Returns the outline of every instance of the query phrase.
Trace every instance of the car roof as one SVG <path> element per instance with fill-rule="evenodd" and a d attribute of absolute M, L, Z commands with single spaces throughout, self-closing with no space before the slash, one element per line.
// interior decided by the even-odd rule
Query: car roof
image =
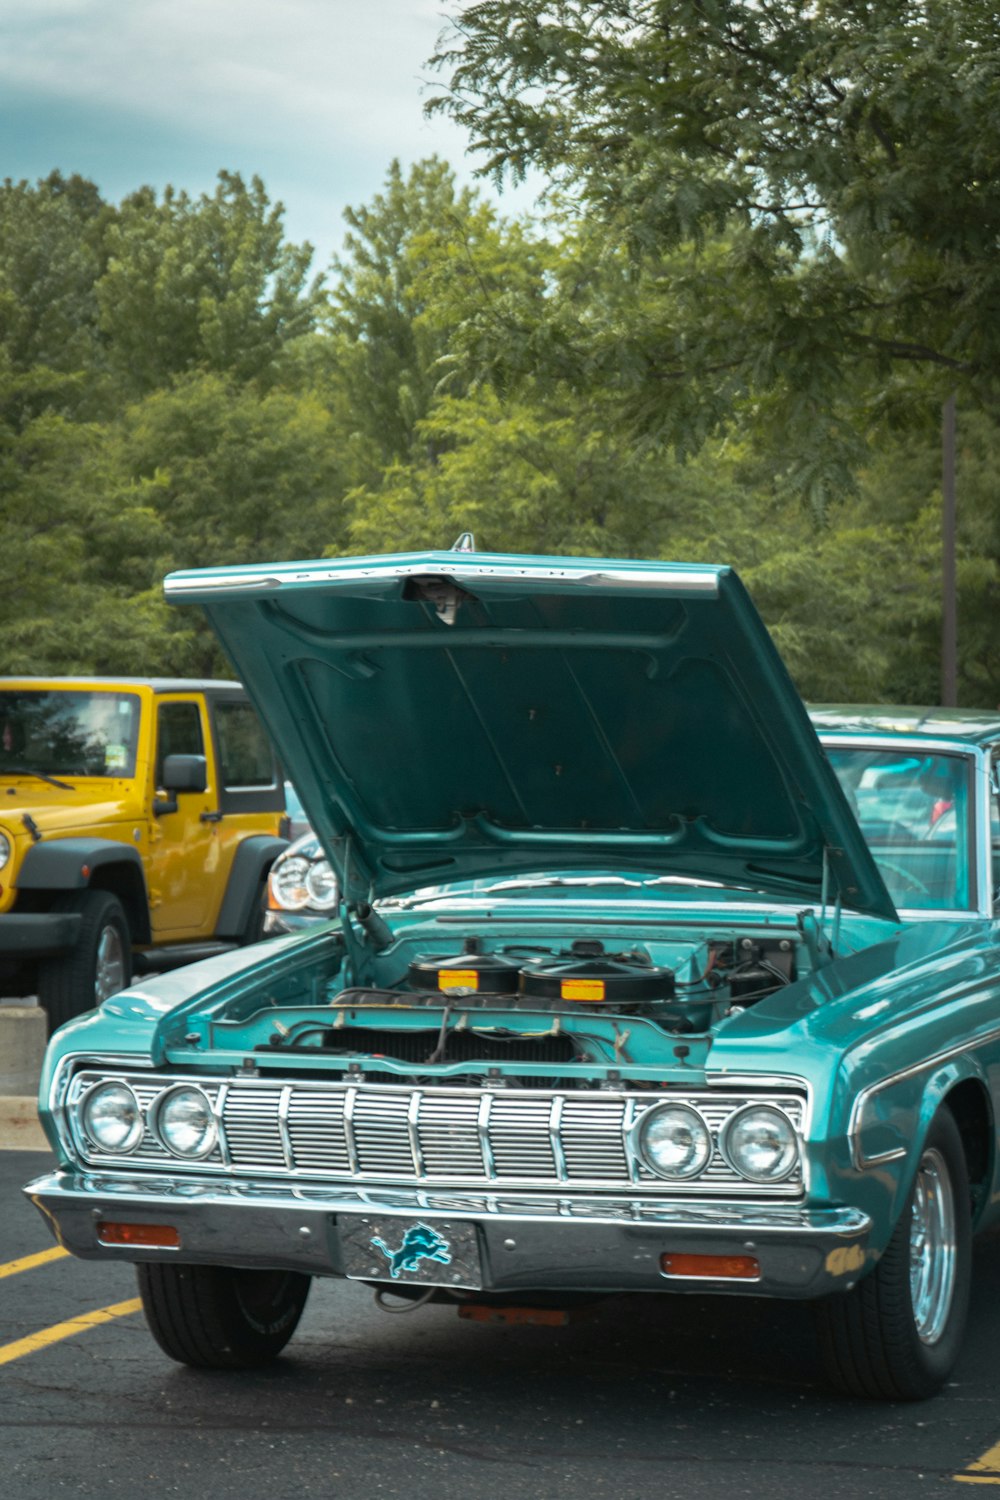
<path fill-rule="evenodd" d="M 913 706 L 809 705 L 808 712 L 817 731 L 824 740 L 838 736 L 879 736 L 940 741 L 951 740 L 968 747 L 992 743 L 1000 738 L 1000 713 L 987 710 Z"/>

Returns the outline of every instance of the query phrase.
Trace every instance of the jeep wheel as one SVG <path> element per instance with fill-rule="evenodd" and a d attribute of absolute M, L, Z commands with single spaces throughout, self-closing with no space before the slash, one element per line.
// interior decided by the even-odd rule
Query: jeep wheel
<path fill-rule="evenodd" d="M 250 1368 L 272 1362 L 284 1348 L 298 1325 L 312 1280 L 307 1274 L 274 1270 L 243 1270 L 225 1267 L 150 1263 L 136 1265 L 137 1277 L 147 1323 L 159 1346 L 170 1358 L 193 1367 L 224 1369 Z"/>
<path fill-rule="evenodd" d="M 887 1400 L 919 1400 L 934 1394 L 946 1380 L 959 1352 L 968 1305 L 971 1273 L 971 1221 L 967 1171 L 961 1138 L 951 1113 L 942 1108 L 931 1124 L 904 1209 L 885 1252 L 872 1272 L 848 1293 L 832 1296 L 817 1304 L 821 1353 L 829 1380 L 841 1390 L 853 1395 Z"/>
<path fill-rule="evenodd" d="M 116 896 L 107 891 L 89 890 L 62 899 L 59 909 L 81 913 L 78 942 L 69 954 L 47 960 L 39 968 L 39 1000 L 47 1012 L 49 1033 L 68 1020 L 92 1008 L 130 984 L 132 971 L 131 944 L 127 919 L 121 903 Z"/>

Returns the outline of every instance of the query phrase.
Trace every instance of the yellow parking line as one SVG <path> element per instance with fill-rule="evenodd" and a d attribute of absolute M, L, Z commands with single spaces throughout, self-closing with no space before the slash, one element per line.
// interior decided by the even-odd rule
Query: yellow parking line
<path fill-rule="evenodd" d="M 0 1365 L 8 1363 L 62 1340 L 121 1317 L 131 1315 L 141 1309 L 141 1299 L 135 1298 L 64 1321 L 14 1342 L 0 1346 Z"/>
<path fill-rule="evenodd" d="M 69 1252 L 61 1247 L 57 1246 L 50 1249 L 4 1263 L 0 1264 L 0 1279 L 19 1273 L 67 1256 Z"/>
<path fill-rule="evenodd" d="M 991 1447 L 969 1466 L 965 1472 L 954 1476 L 956 1481 L 977 1484 L 1000 1485 L 1000 1441 Z"/>

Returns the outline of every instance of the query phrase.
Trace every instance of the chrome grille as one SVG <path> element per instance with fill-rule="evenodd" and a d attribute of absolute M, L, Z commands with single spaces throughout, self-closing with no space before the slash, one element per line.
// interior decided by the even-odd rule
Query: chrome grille
<path fill-rule="evenodd" d="M 212 1097 L 220 1122 L 221 1148 L 204 1162 L 183 1163 L 184 1171 L 218 1173 L 220 1159 L 236 1174 L 290 1177 L 305 1181 L 393 1182 L 400 1184 L 511 1188 L 522 1185 L 606 1189 L 634 1186 L 670 1194 L 794 1198 L 804 1191 L 801 1170 L 776 1185 L 749 1184 L 726 1163 L 716 1142 L 729 1116 L 749 1103 L 769 1101 L 785 1110 L 801 1135 L 806 1105 L 803 1096 L 779 1091 L 556 1092 L 533 1089 L 489 1090 L 270 1082 L 239 1077 L 227 1082 L 87 1073 L 73 1078 L 67 1102 L 71 1109 L 93 1083 L 114 1075 L 130 1083 L 147 1113 L 160 1093 L 180 1081 L 196 1082 Z M 655 1176 L 636 1156 L 631 1142 L 644 1111 L 668 1099 L 698 1108 L 717 1145 L 705 1172 L 685 1183 L 669 1183 Z M 183 1165 L 163 1151 L 148 1128 L 138 1150 L 119 1159 L 99 1153 L 77 1133 L 78 1146 L 85 1161 L 129 1165 Z"/>
<path fill-rule="evenodd" d="M 628 1161 L 625 1149 L 624 1134 L 626 1108 L 625 1101 L 566 1098 L 559 1126 L 567 1178 L 574 1181 L 605 1177 L 620 1181 L 628 1178 Z"/>
<path fill-rule="evenodd" d="M 513 1178 L 550 1181 L 558 1175 L 553 1154 L 550 1124 L 552 1105 L 550 1099 L 515 1096 L 508 1096 L 492 1095 L 488 1124 L 488 1135 L 496 1179 Z"/>
<path fill-rule="evenodd" d="M 462 1178 L 483 1175 L 483 1156 L 478 1124 L 481 1102 L 479 1097 L 441 1097 L 428 1093 L 420 1097 L 417 1136 L 419 1150 L 424 1172 L 429 1176 L 445 1178 L 453 1177 Z"/>
<path fill-rule="evenodd" d="M 330 1171 L 340 1174 L 348 1174 L 351 1165 L 347 1147 L 344 1122 L 345 1094 L 328 1091 L 304 1094 L 302 1090 L 291 1090 L 287 1113 L 287 1129 L 292 1159 L 300 1169 L 307 1171 Z"/>
<path fill-rule="evenodd" d="M 231 1163 L 235 1166 L 279 1168 L 287 1165 L 278 1123 L 281 1097 L 279 1092 L 266 1093 L 254 1098 L 238 1088 L 231 1087 L 227 1090 L 222 1111 L 222 1125 Z"/>

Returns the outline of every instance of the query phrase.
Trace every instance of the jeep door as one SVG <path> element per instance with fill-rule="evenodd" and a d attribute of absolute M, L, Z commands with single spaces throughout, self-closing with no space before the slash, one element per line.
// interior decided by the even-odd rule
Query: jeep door
<path fill-rule="evenodd" d="M 214 931 L 215 919 L 221 898 L 219 872 L 222 859 L 218 829 L 220 813 L 216 764 L 205 703 L 200 695 L 171 694 L 157 699 L 153 765 L 154 795 L 149 867 L 147 874 L 154 943 L 208 936 Z M 163 763 L 168 755 L 197 755 L 206 758 L 206 790 L 168 794 L 163 785 Z"/>

